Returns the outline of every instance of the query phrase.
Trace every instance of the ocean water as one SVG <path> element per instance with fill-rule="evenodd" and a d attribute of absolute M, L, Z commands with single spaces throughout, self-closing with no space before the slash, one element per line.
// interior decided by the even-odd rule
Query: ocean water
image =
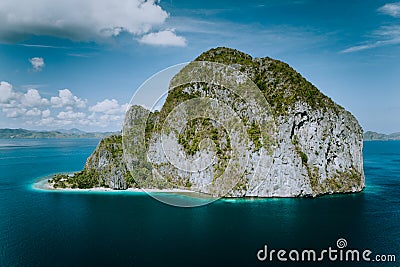
<path fill-rule="evenodd" d="M 159 202 L 144 193 L 96 193 L 39 191 L 32 189 L 32 185 L 38 178 L 57 172 L 79 171 L 99 141 L 92 139 L 81 139 L 73 140 L 55 139 L 50 140 L 0 140 L 0 266 L 199 266 L 294 266 L 294 262 L 258 261 L 256 253 L 266 245 L 270 249 L 300 250 L 305 249 L 321 250 L 330 247 L 337 249 L 337 239 L 344 238 L 347 242 L 347 249 L 371 250 L 373 255 L 395 255 L 397 262 L 333 262 L 328 260 L 314 263 L 315 266 L 400 266 L 400 142 L 395 141 L 381 142 L 365 142 L 364 157 L 367 188 L 361 193 L 297 199 L 233 200 L 220 200 L 208 205 L 196 208 L 182 208 L 172 207 Z M 298 265 L 309 266 L 309 261 Z"/>

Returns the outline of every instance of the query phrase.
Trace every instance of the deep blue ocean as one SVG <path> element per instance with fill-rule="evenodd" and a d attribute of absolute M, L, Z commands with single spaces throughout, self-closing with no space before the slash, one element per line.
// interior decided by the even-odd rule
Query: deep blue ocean
<path fill-rule="evenodd" d="M 196 208 L 178 208 L 161 203 L 144 193 L 97 193 L 37 191 L 31 187 L 37 179 L 53 173 L 78 171 L 83 168 L 86 159 L 100 140 L 90 139 L 0 140 L 0 267 L 9 266 L 274 266 L 295 266 L 293 262 L 265 261 L 260 263 L 255 254 L 266 245 L 271 249 L 281 249 L 292 250 L 337 248 L 336 241 L 340 238 L 346 239 L 348 248 L 372 251 L 372 255 L 396 255 L 396 262 L 317 262 L 314 266 L 400 266 L 400 141 L 364 142 L 364 157 L 367 186 L 363 193 L 328 196 L 318 198 L 247 200 L 220 200 L 208 205 Z"/>

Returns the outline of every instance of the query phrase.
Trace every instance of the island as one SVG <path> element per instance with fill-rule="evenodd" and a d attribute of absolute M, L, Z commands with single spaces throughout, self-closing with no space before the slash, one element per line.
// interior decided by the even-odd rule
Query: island
<path fill-rule="evenodd" d="M 363 131 L 355 117 L 320 91 L 286 63 L 268 57 L 256 58 L 234 49 L 219 47 L 203 53 L 173 78 L 167 98 L 160 111 L 151 111 L 141 106 L 132 105 L 126 114 L 122 134 L 114 134 L 103 139 L 88 159 L 83 170 L 74 174 L 58 174 L 48 181 L 49 188 L 107 188 L 114 190 L 138 188 L 165 190 L 188 190 L 220 197 L 314 197 L 326 194 L 360 192 L 365 186 L 363 163 Z M 203 116 L 207 111 L 210 117 Z M 230 111 L 235 115 L 227 116 Z"/>
<path fill-rule="evenodd" d="M 400 140 L 400 134 L 399 132 L 390 134 L 386 134 L 370 131 L 368 131 L 364 133 L 364 141 L 391 141 Z"/>

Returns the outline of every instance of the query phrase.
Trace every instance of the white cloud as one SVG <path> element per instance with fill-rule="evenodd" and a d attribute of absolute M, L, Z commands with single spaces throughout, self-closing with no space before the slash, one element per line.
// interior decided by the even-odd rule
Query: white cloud
<path fill-rule="evenodd" d="M 0 107 L 3 113 L 7 116 L 5 117 L 14 118 L 20 117 L 24 115 L 31 116 L 36 116 L 40 110 L 41 107 L 48 105 L 49 101 L 46 99 L 41 97 L 39 93 L 36 89 L 29 89 L 25 94 L 14 91 L 13 87 L 9 82 L 2 81 L 0 84 Z"/>
<path fill-rule="evenodd" d="M 123 114 L 127 111 L 128 104 L 119 105 L 118 101 L 114 99 L 110 100 L 109 99 L 105 99 L 105 100 L 101 102 L 97 102 L 97 104 L 93 106 L 89 107 L 89 111 L 94 112 L 102 113 L 112 115 L 119 114 Z"/>
<path fill-rule="evenodd" d="M 51 111 L 49 109 L 45 109 L 47 110 L 42 111 L 42 116 L 43 118 L 47 118 L 51 115 Z"/>
<path fill-rule="evenodd" d="M 37 108 L 35 108 L 28 110 L 25 114 L 25 115 L 30 116 L 40 116 L 42 113 L 42 111 Z"/>
<path fill-rule="evenodd" d="M 57 97 L 51 97 L 50 101 L 53 108 L 60 108 L 69 106 L 70 107 L 85 108 L 87 100 L 83 100 L 73 95 L 71 91 L 68 89 L 62 89 L 64 90 L 59 90 L 59 96 Z"/>
<path fill-rule="evenodd" d="M 373 48 L 377 47 L 377 44 L 371 43 L 372 44 L 359 45 L 353 46 L 345 49 L 340 52 L 342 53 L 350 53 L 364 50 Z"/>
<path fill-rule="evenodd" d="M 6 103 L 10 100 L 15 97 L 15 93 L 11 84 L 7 82 L 3 81 L 1 81 L 0 84 L 0 103 Z"/>
<path fill-rule="evenodd" d="M 65 120 L 72 120 L 85 118 L 85 113 L 81 112 L 75 112 L 70 110 L 65 112 L 63 111 L 59 112 L 59 114 L 57 116 L 58 119 Z"/>
<path fill-rule="evenodd" d="M 1 80 L 0 85 L 0 108 L 7 118 L 14 118 L 19 117 L 26 112 L 25 108 L 21 107 L 20 103 L 18 100 L 19 95 L 13 90 L 13 86 L 9 83 Z"/>
<path fill-rule="evenodd" d="M 373 32 L 371 40 L 367 41 L 363 44 L 355 45 L 341 51 L 341 53 L 347 53 L 356 52 L 369 49 L 391 45 L 400 45 L 400 25 L 392 25 L 390 26 L 382 26 L 377 30 Z M 396 2 L 392 3 L 388 3 L 380 7 L 377 11 L 390 16 L 395 17 L 400 17 L 400 2 Z"/>
<path fill-rule="evenodd" d="M 169 15 L 158 5 L 158 1 L 151 0 L 147 1 L 143 0 L 73 0 L 65 1 L 43 0 L 2 0 L 0 3 L 0 40 L 7 42 L 15 42 L 23 39 L 31 35 L 47 35 L 56 37 L 67 38 L 77 41 L 86 41 L 97 40 L 118 35 L 122 32 L 127 32 L 134 35 L 140 35 L 148 32 L 155 26 L 163 24 Z"/>
<path fill-rule="evenodd" d="M 37 122 L 37 125 L 42 126 L 46 126 L 53 125 L 54 123 L 54 118 L 52 117 L 45 117 L 47 118 L 43 118 Z"/>
<path fill-rule="evenodd" d="M 20 98 L 21 104 L 26 107 L 39 107 L 44 106 L 49 104 L 49 100 L 41 97 L 39 91 L 35 89 L 28 89 L 27 93 L 23 94 Z"/>
<path fill-rule="evenodd" d="M 161 31 L 153 33 L 149 33 L 143 36 L 139 39 L 139 42 L 146 44 L 160 46 L 174 46 L 183 47 L 187 45 L 187 41 L 184 37 L 178 36 L 175 34 L 174 30 L 163 30 L 165 31 Z"/>
<path fill-rule="evenodd" d="M 43 98 L 37 89 L 30 88 L 24 93 L 16 91 L 10 83 L 1 80 L 0 85 L 0 119 L 3 123 L 17 125 L 14 123 L 19 122 L 19 127 L 30 127 L 34 126 L 41 127 L 45 127 L 48 129 L 54 129 L 61 128 L 65 126 L 72 127 L 82 127 L 87 129 L 89 127 L 97 127 L 98 130 L 103 129 L 112 130 L 121 129 L 124 116 L 129 104 L 119 104 L 117 100 L 113 99 L 106 99 L 97 103 L 93 106 L 87 107 L 87 100 L 83 100 L 75 95 L 68 89 L 59 90 L 58 95 L 50 98 Z M 52 117 L 51 114 L 57 114 Z"/>
<path fill-rule="evenodd" d="M 18 45 L 26 47 L 44 48 L 61 49 L 69 49 L 69 47 L 59 46 L 46 45 L 38 44 L 18 44 Z"/>
<path fill-rule="evenodd" d="M 400 17 L 400 2 L 396 2 L 394 3 L 388 3 L 378 9 L 378 11 L 387 15 L 389 15 L 393 17 Z"/>
<path fill-rule="evenodd" d="M 125 113 L 129 106 L 129 104 L 119 104 L 117 100 L 113 99 L 112 100 L 106 99 L 104 101 L 98 102 L 93 106 L 91 106 L 88 110 L 93 113 L 87 117 L 92 125 L 102 127 L 106 127 L 109 125 L 114 125 L 121 129 Z"/>
<path fill-rule="evenodd" d="M 358 45 L 353 46 L 348 48 L 341 51 L 341 53 L 347 53 L 356 52 L 369 49 L 385 46 L 392 45 L 396 45 L 400 44 L 400 25 L 396 25 L 392 26 L 384 26 L 382 27 L 378 30 L 373 33 L 374 39 L 364 44 Z"/>
<path fill-rule="evenodd" d="M 25 108 L 21 108 L 17 107 L 13 108 L 14 107 L 6 107 L 2 108 L 3 113 L 5 113 L 7 118 L 16 118 L 21 116 L 25 114 L 26 110 Z"/>
<path fill-rule="evenodd" d="M 45 66 L 44 59 L 40 57 L 36 57 L 29 59 L 29 60 L 35 72 L 36 71 L 41 71 L 44 67 Z"/>
<path fill-rule="evenodd" d="M 103 114 L 105 115 L 101 115 L 100 118 L 101 121 L 120 121 L 122 120 L 122 116 L 120 115 L 115 115 Z"/>

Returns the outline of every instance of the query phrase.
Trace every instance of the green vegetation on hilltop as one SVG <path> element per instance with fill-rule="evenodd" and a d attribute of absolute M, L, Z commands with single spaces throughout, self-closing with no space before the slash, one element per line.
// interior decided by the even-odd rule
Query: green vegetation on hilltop
<path fill-rule="evenodd" d="M 278 116 L 288 114 L 289 109 L 293 109 L 296 102 L 301 102 L 306 103 L 313 109 L 322 108 L 320 109 L 333 108 L 337 112 L 340 107 L 333 102 L 330 98 L 324 95 L 313 85 L 287 64 L 278 60 L 275 60 L 268 57 L 262 58 L 252 58 L 251 56 L 237 50 L 223 47 L 208 50 L 199 56 L 195 61 L 205 61 L 216 62 L 231 65 L 240 64 L 240 70 L 248 75 L 263 93 L 266 99 L 271 106 L 274 115 Z"/>
<path fill-rule="evenodd" d="M 252 57 L 249 55 L 243 52 L 234 49 L 222 47 L 217 47 L 219 48 L 214 48 L 207 51 L 203 53 L 198 57 L 194 60 L 197 61 L 207 61 L 220 63 L 230 65 L 235 64 L 239 64 L 245 66 L 251 66 L 255 64 Z"/>
<path fill-rule="evenodd" d="M 99 146 L 108 151 L 111 153 L 113 159 L 114 158 L 121 157 L 123 154 L 122 139 L 122 135 L 112 135 L 107 138 L 102 139 L 100 142 Z"/>

